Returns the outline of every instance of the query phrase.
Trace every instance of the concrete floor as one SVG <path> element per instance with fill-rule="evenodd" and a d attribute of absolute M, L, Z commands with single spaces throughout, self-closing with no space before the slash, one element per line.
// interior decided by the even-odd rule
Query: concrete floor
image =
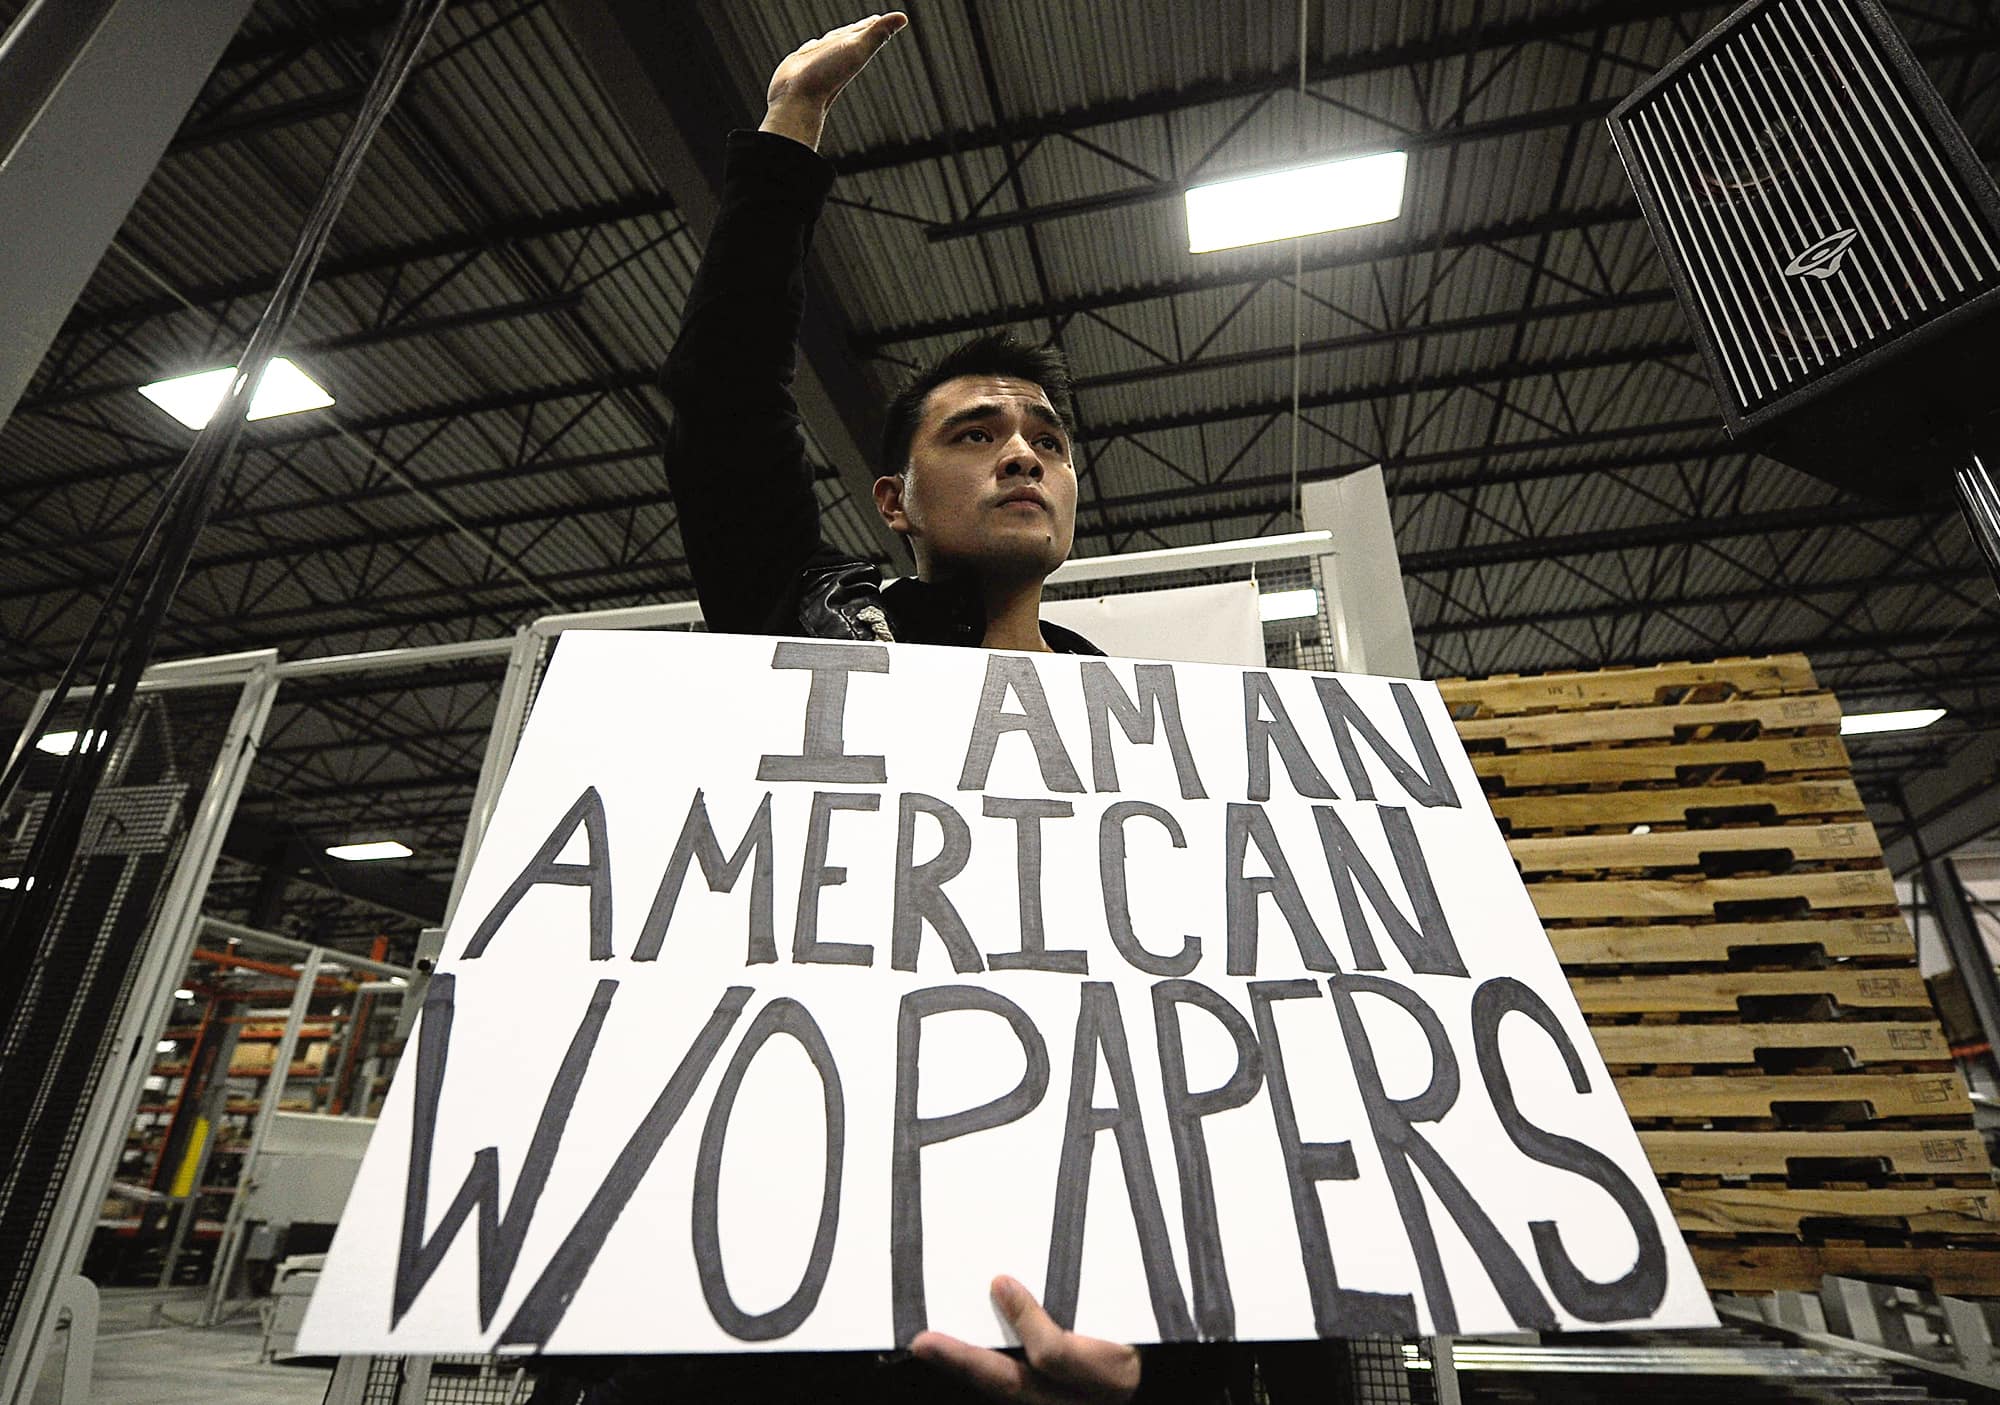
<path fill-rule="evenodd" d="M 268 1364 L 259 1360 L 263 1332 L 254 1305 L 249 1305 L 232 1321 L 210 1330 L 188 1325 L 198 1317 L 204 1296 L 200 1290 L 108 1289 L 103 1292 L 90 1403 L 94 1405 L 322 1405 L 330 1375 L 329 1367 Z M 37 1403 L 55 1396 L 38 1393 Z"/>

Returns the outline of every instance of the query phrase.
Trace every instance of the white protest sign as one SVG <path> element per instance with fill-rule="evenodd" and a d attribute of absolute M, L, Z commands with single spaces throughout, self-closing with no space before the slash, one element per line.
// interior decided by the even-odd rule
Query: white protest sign
<path fill-rule="evenodd" d="M 994 1346 L 1008 1339 L 986 1296 L 993 1275 L 1011 1272 L 1082 1332 L 1125 1341 L 1713 1324 L 1708 1301 L 1433 686 L 1368 677 L 736 636 L 569 633 L 557 648 L 300 1336 L 306 1352 L 657 1351 L 890 1348 L 928 1326 Z"/>

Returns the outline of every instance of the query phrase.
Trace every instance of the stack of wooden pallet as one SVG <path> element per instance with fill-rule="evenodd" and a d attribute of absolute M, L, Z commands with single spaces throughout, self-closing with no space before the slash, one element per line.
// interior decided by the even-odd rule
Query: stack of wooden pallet
<path fill-rule="evenodd" d="M 1441 683 L 1442 691 L 1584 1012 L 1709 1286 L 1721 1290 L 1814 1289 L 1822 1273 L 1926 1280 L 1941 1293 L 2000 1294 L 2000 1196 L 1958 1072 L 1916 966 L 1913 944 L 1849 770 L 1834 696 L 1819 689 L 1803 656 Z"/>

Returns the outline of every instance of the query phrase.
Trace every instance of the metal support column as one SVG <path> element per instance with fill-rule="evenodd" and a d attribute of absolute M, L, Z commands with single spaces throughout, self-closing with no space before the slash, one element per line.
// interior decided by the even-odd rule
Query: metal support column
<path fill-rule="evenodd" d="M 1988 1049 L 1974 1059 L 2000 1082 L 2000 991 L 1992 955 L 1988 952 L 1954 863 L 1948 858 L 1925 858 L 1921 866 L 1924 890 L 1946 948 L 1964 986 Z"/>
<path fill-rule="evenodd" d="M 1341 671 L 1413 678 L 1418 676 L 1418 663 L 1382 472 L 1378 466 L 1336 479 L 1306 483 L 1302 489 L 1302 515 L 1304 528 L 1332 533 L 1331 552 L 1315 558 L 1315 571 L 1336 663 Z"/>
<path fill-rule="evenodd" d="M 0 250 L 0 313 L 10 332 L 0 343 L 0 424 L 7 419 L 225 49 L 242 24 L 252 0 L 177 0 L 169 12 L 149 0 L 32 0 L 0 39 Z"/>
<path fill-rule="evenodd" d="M 262 1098 L 243 1162 L 243 1172 L 231 1206 L 212 1269 L 209 1292 L 202 1318 L 203 1326 L 213 1326 L 220 1320 L 245 1236 L 245 1217 L 251 1180 L 258 1172 L 258 1158 L 280 1104 L 301 1029 L 314 996 L 324 951 L 314 946 L 303 960 L 284 1030 L 274 1052 L 272 1070 L 265 1083 Z"/>

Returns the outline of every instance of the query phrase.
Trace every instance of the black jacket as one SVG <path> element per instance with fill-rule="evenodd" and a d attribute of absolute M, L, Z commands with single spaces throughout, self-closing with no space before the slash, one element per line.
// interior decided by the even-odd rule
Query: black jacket
<path fill-rule="evenodd" d="M 789 138 L 749 131 L 731 133 L 722 202 L 661 381 L 677 412 L 667 467 L 689 568 L 710 630 L 938 644 L 979 644 L 985 621 L 977 598 L 967 591 L 904 578 L 885 588 L 876 565 L 826 544 L 799 414 L 791 389 L 805 288 L 804 262 L 834 171 L 822 157 Z M 1101 654 L 1079 635 L 1044 622 L 1043 637 L 1057 652 Z"/>

